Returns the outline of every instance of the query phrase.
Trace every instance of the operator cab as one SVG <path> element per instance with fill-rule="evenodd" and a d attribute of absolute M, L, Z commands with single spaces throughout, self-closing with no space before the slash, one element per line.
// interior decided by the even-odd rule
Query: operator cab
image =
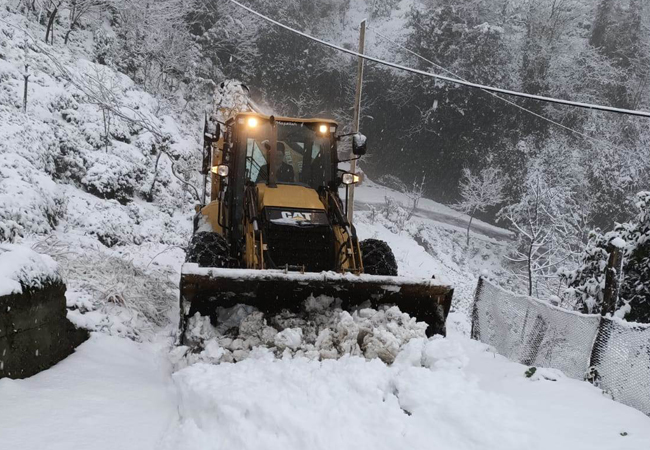
<path fill-rule="evenodd" d="M 295 184 L 318 190 L 331 184 L 336 177 L 335 144 L 336 123 L 325 119 L 312 119 L 304 120 L 279 118 L 275 120 L 258 115 L 241 114 L 236 119 L 240 125 L 239 131 L 242 135 L 238 139 L 240 145 L 245 146 L 245 154 L 244 177 L 245 183 L 263 183 L 270 184 L 274 181 L 279 184 Z M 241 148 L 237 154 L 243 153 Z"/>
<path fill-rule="evenodd" d="M 222 217 L 228 217 L 223 222 L 230 237 L 234 256 L 246 251 L 246 233 L 245 224 L 254 221 L 266 237 L 265 266 L 273 268 L 289 265 L 297 265 L 308 271 L 335 270 L 334 238 L 326 207 L 327 191 L 336 192 L 340 179 L 337 172 L 336 132 L 338 124 L 328 119 L 296 119 L 267 116 L 249 112 L 239 114 L 228 122 L 224 150 L 229 168 L 223 200 Z"/>

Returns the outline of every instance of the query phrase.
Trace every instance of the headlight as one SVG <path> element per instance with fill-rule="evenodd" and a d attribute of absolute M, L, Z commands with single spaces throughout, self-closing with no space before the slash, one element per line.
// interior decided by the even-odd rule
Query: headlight
<path fill-rule="evenodd" d="M 258 124 L 258 119 L 254 117 L 250 117 L 249 119 L 248 117 L 248 122 L 247 122 L 249 127 L 253 128 L 257 126 Z"/>
<path fill-rule="evenodd" d="M 319 132 L 322 134 L 326 134 L 328 131 L 328 126 L 323 124 L 319 126 Z"/>
<path fill-rule="evenodd" d="M 352 173 L 344 173 L 342 176 L 342 183 L 346 185 L 350 185 L 359 183 L 360 179 L 360 176 Z"/>
<path fill-rule="evenodd" d="M 224 177 L 228 176 L 229 172 L 229 167 L 226 165 L 220 165 L 218 166 L 212 167 L 212 172 L 222 177 Z"/>

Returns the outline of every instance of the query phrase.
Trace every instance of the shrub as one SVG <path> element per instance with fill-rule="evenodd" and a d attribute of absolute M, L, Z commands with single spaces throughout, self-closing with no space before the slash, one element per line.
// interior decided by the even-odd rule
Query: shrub
<path fill-rule="evenodd" d="M 123 204 L 125 204 L 132 199 L 136 188 L 145 178 L 146 172 L 145 168 L 112 155 L 103 153 L 95 153 L 96 160 L 88 170 L 81 181 L 83 185 L 89 193 L 105 199 L 114 199 Z"/>

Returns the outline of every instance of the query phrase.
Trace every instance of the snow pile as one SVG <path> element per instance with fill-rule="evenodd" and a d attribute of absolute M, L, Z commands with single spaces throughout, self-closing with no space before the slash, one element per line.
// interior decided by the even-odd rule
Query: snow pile
<path fill-rule="evenodd" d="M 425 338 L 426 323 L 418 322 L 395 307 L 386 306 L 379 309 L 361 308 L 350 313 L 336 306 L 331 297 L 321 296 L 307 299 L 302 313 L 294 313 L 287 311 L 267 317 L 262 313 L 244 305 L 220 311 L 219 325 L 216 329 L 210 322 L 210 318 L 196 315 L 189 320 L 186 335 L 195 348 L 202 348 L 202 352 L 194 353 L 186 346 L 176 350 L 175 357 L 182 365 L 202 361 L 215 363 L 241 361 L 247 358 L 260 346 L 273 352 L 276 356 L 304 358 L 313 360 L 336 359 L 345 356 L 361 356 L 369 359 L 378 358 L 388 364 L 393 362 L 401 349 L 414 338 Z"/>
<path fill-rule="evenodd" d="M 300 449 L 449 448 L 521 449 L 531 444 L 525 433 L 525 425 L 510 399 L 480 389 L 478 383 L 467 377 L 462 368 L 468 359 L 460 345 L 447 339 L 415 340 L 399 353 L 391 367 L 377 359 L 369 360 L 350 356 L 337 360 L 314 361 L 307 358 L 278 358 L 268 349 L 255 349 L 247 360 L 234 364 L 196 364 L 175 373 L 173 377 L 180 394 L 180 427 L 171 431 L 162 448 L 185 449 Z"/>
<path fill-rule="evenodd" d="M 462 369 L 468 364 L 469 359 L 465 354 L 461 346 L 458 342 L 445 339 L 441 336 L 435 336 L 427 340 L 423 338 L 413 339 L 407 343 L 397 356 L 394 365 L 401 366 L 424 367 L 431 369 Z"/>
<path fill-rule="evenodd" d="M 57 268 L 57 263 L 50 257 L 46 255 L 41 255 L 26 247 L 12 244 L 0 244 L 0 296 L 23 293 L 23 289 L 40 288 L 50 283 L 62 281 Z"/>
<path fill-rule="evenodd" d="M 551 381 L 557 381 L 565 377 L 564 373 L 559 370 L 551 368 L 541 368 L 532 367 L 524 375 L 532 381 L 540 381 L 544 380 Z"/>

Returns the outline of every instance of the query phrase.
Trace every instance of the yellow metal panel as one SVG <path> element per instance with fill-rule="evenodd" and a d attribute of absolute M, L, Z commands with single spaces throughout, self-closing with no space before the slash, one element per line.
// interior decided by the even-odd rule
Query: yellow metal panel
<path fill-rule="evenodd" d="M 278 184 L 276 188 L 270 188 L 264 183 L 257 184 L 259 197 L 259 208 L 260 210 L 267 206 L 272 207 L 299 208 L 324 210 L 325 208 L 319 197 L 317 192 L 313 189 L 307 187 L 295 185 L 286 185 Z"/>
<path fill-rule="evenodd" d="M 218 222 L 219 201 L 213 201 L 201 209 L 201 213 L 202 213 L 204 217 L 211 226 L 213 231 L 221 234 L 224 232 Z"/>

